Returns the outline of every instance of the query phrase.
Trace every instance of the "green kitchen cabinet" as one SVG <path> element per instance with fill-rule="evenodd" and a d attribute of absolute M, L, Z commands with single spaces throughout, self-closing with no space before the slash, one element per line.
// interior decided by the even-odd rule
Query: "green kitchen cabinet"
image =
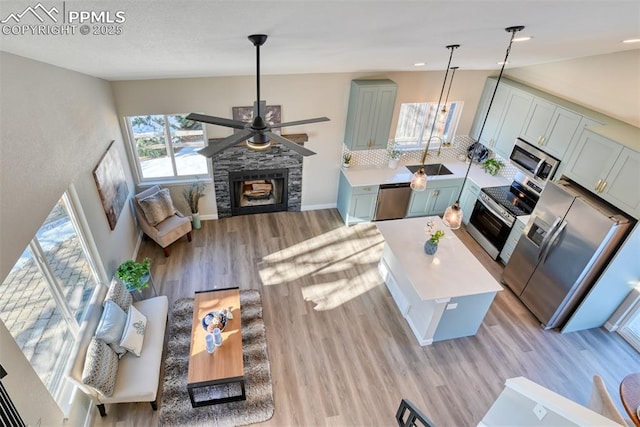
<path fill-rule="evenodd" d="M 435 180 L 428 181 L 426 190 L 421 192 L 412 191 L 407 212 L 407 217 L 441 215 L 445 213 L 446 208 L 450 206 L 456 201 L 460 191 L 463 179 Z"/>
<path fill-rule="evenodd" d="M 527 93 L 517 89 L 511 88 L 508 95 L 504 111 L 500 120 L 497 131 L 487 146 L 502 158 L 509 158 L 516 139 L 519 136 L 528 114 L 533 101 L 533 96 Z"/>
<path fill-rule="evenodd" d="M 565 169 L 564 174 L 595 194 L 636 218 L 640 218 L 640 192 L 637 187 L 640 182 L 640 154 L 637 152 L 593 131 L 585 129 Z"/>
<path fill-rule="evenodd" d="M 461 194 L 459 202 L 460 206 L 463 211 L 463 222 L 466 226 L 468 223 L 474 208 L 477 199 L 480 193 L 481 188 L 471 180 L 467 179 Z"/>
<path fill-rule="evenodd" d="M 526 225 L 525 223 L 518 219 L 514 224 L 512 228 L 505 244 L 500 254 L 500 258 L 506 266 L 511 256 L 519 240 L 522 235 Z"/>
<path fill-rule="evenodd" d="M 350 225 L 356 223 L 372 221 L 375 211 L 379 186 L 378 185 L 358 186 L 351 186 L 342 172 L 340 178 L 338 194 L 337 208 L 346 225 Z"/>
<path fill-rule="evenodd" d="M 510 89 L 507 85 L 501 84 L 496 93 L 492 104 L 491 99 L 497 83 L 495 79 L 490 78 L 486 80 L 480 101 L 471 130 L 470 135 L 475 141 L 479 141 L 487 147 L 491 144 L 497 132 L 501 117 L 502 117 L 510 91 Z M 485 118 L 490 102 L 491 104 L 491 109 L 485 124 Z M 482 135 L 479 134 L 482 129 Z M 482 128 L 484 122 L 484 130 Z"/>
<path fill-rule="evenodd" d="M 521 133 L 521 138 L 560 160 L 563 159 L 578 128 L 582 118 L 579 114 L 558 106 L 548 101 L 535 97 L 524 126 Z"/>
<path fill-rule="evenodd" d="M 387 79 L 380 79 L 376 80 L 352 80 L 351 85 L 345 131 L 344 142 L 350 150 L 383 149 L 387 148 L 395 105 L 397 90 L 397 83 Z"/>

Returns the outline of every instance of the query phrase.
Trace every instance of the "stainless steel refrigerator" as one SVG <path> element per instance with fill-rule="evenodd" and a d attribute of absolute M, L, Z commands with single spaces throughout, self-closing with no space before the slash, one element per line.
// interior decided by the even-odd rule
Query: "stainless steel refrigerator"
<path fill-rule="evenodd" d="M 548 182 L 514 251 L 503 272 L 503 280 L 547 329 L 562 326 L 595 282 L 603 269 L 630 229 L 630 220 L 623 213 L 608 205 L 585 190 L 569 181 L 561 180 L 556 183 Z"/>

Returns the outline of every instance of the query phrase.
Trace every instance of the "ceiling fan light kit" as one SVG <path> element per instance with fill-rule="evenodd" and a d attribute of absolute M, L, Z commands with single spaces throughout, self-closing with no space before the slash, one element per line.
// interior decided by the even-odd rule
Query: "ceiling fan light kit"
<path fill-rule="evenodd" d="M 282 136 L 272 132 L 271 129 L 327 121 L 331 120 L 326 117 L 320 117 L 270 125 L 263 118 L 262 105 L 266 105 L 266 101 L 260 102 L 260 48 L 266 41 L 268 36 L 264 34 L 255 34 L 247 37 L 256 48 L 256 100 L 254 104 L 254 117 L 251 122 L 247 122 L 195 113 L 189 114 L 186 118 L 194 121 L 237 129 L 241 131 L 213 143 L 197 152 L 206 157 L 211 157 L 224 150 L 244 141 L 251 150 L 263 151 L 269 148 L 274 140 L 279 143 L 303 156 L 308 156 L 316 153 Z"/>

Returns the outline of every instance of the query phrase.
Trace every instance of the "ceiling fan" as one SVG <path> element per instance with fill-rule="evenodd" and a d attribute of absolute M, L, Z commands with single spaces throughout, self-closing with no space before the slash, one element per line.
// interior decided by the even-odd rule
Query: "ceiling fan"
<path fill-rule="evenodd" d="M 267 41 L 267 35 L 261 34 L 255 34 L 247 37 L 256 47 L 256 79 L 257 95 L 254 104 L 254 116 L 251 122 L 246 122 L 195 113 L 189 114 L 186 118 L 194 121 L 233 128 L 241 131 L 219 141 L 210 144 L 197 152 L 203 156 L 210 157 L 234 145 L 246 140 L 247 146 L 255 150 L 262 150 L 268 148 L 274 140 L 304 156 L 314 155 L 314 152 L 290 140 L 272 132 L 272 129 L 331 120 L 326 117 L 321 117 L 270 125 L 262 117 L 267 102 L 260 101 L 260 47 Z"/>

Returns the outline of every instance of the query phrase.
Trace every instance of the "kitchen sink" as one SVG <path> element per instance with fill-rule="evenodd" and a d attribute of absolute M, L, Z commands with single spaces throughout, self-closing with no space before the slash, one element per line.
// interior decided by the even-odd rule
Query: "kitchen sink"
<path fill-rule="evenodd" d="M 428 164 L 424 165 L 425 172 L 427 176 L 432 176 L 447 175 L 454 174 L 447 167 L 442 164 L 438 163 L 439 164 Z M 405 167 L 411 172 L 414 173 L 418 171 L 423 165 L 409 165 Z"/>

